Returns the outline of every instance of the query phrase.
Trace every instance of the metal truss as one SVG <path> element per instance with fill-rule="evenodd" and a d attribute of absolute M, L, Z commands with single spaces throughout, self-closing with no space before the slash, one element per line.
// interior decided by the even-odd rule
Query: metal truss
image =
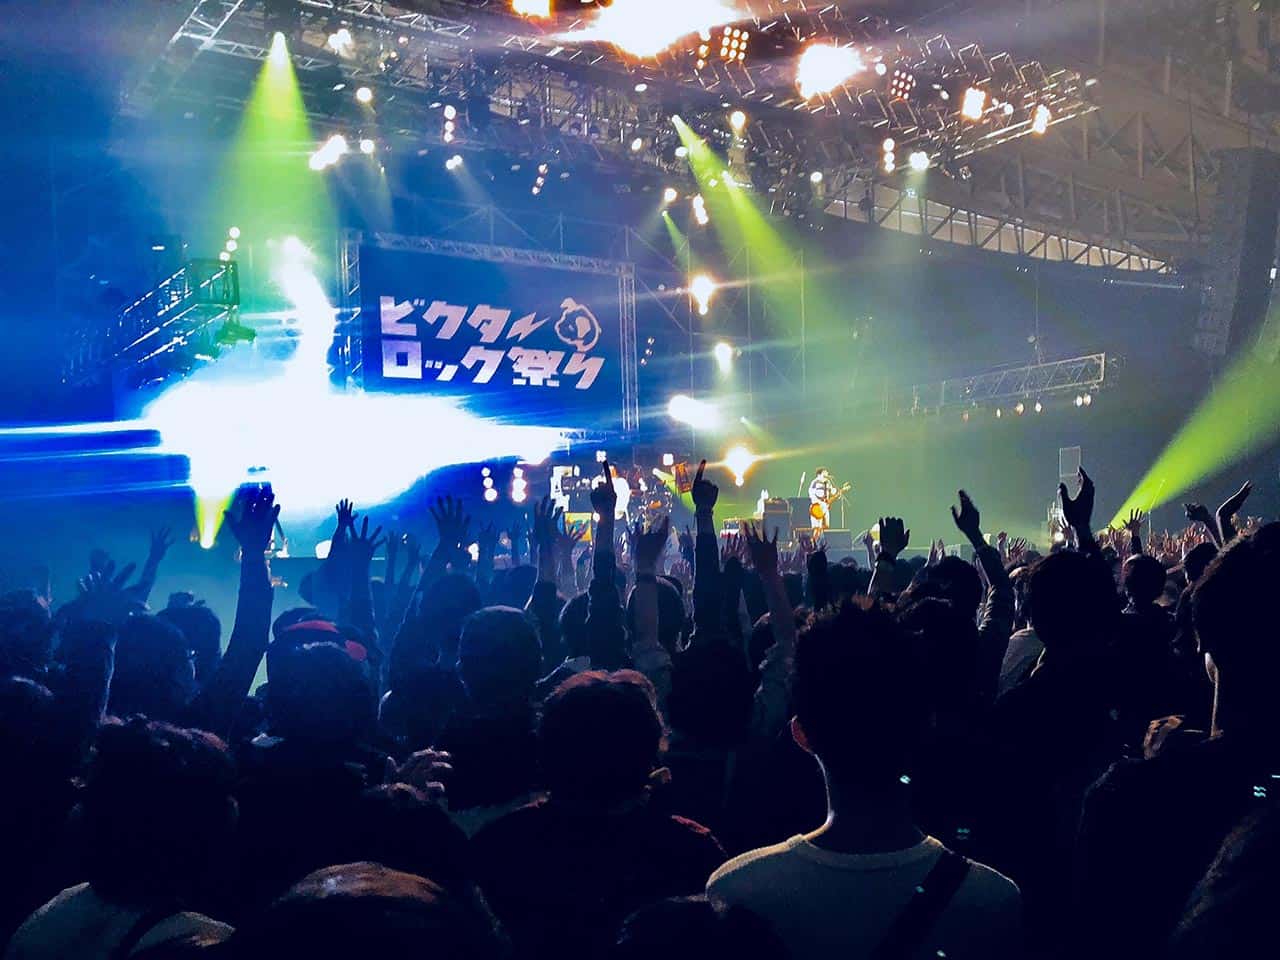
<path fill-rule="evenodd" d="M 525 266 L 542 267 L 618 276 L 634 273 L 634 266 L 629 263 L 573 254 L 548 252 L 543 250 L 479 244 L 435 237 L 409 236 L 381 233 L 368 233 L 363 235 L 365 242 L 383 249 L 417 252 Z"/>
<path fill-rule="evenodd" d="M 67 353 L 62 379 L 65 384 L 79 385 L 133 367 L 141 367 L 158 357 L 190 343 L 216 322 L 227 318 L 237 309 L 240 301 L 238 269 L 234 261 L 192 260 L 120 311 L 113 322 L 105 327 L 89 325 L 77 332 Z"/>
<path fill-rule="evenodd" d="M 1062 191 L 1041 186 L 1037 167 L 1024 164 L 1016 190 L 1005 158 L 1011 141 L 1031 143 L 1031 112 L 1040 104 L 1051 109 L 1050 135 L 1095 111 L 1082 73 L 973 44 L 957 44 L 937 30 L 916 31 L 885 19 L 800 0 L 752 0 L 750 29 L 758 46 L 764 39 L 798 48 L 816 37 L 850 45 L 915 73 L 918 92 L 913 99 L 892 99 L 874 70 L 826 95 L 803 101 L 795 90 L 787 57 L 732 65 L 710 58 L 701 68 L 688 50 L 643 60 L 623 57 L 608 46 L 571 43 L 581 20 L 559 35 L 508 13 L 505 4 L 440 0 L 426 11 L 375 0 L 299 0 L 301 40 L 293 56 L 300 73 L 375 82 L 398 93 L 380 114 L 383 123 L 424 142 L 439 142 L 442 122 L 433 108 L 484 92 L 492 121 L 486 125 L 462 124 L 455 146 L 464 149 L 506 149 L 525 154 L 557 149 L 564 161 L 634 168 L 639 165 L 668 177 L 685 172 L 672 154 L 678 142 L 666 116 L 672 103 L 710 138 L 755 189 L 770 194 L 775 210 L 791 211 L 814 202 L 807 175 L 820 170 L 837 197 L 855 180 L 876 180 L 889 190 L 906 188 L 906 174 L 878 175 L 879 141 L 891 135 L 902 150 L 926 150 L 939 168 L 953 175 L 962 167 L 976 175 L 965 196 L 937 198 L 939 202 L 994 218 L 1017 216 L 1030 229 L 1125 253 L 1162 261 L 1149 247 L 1122 237 L 1120 227 L 1137 219 L 1135 203 L 1081 185 L 1076 188 L 1078 217 L 1047 218 L 1048 198 Z M 181 71 L 199 54 L 261 59 L 268 55 L 265 20 L 259 0 L 203 0 L 173 34 L 163 61 L 174 94 L 192 100 L 210 96 L 207 90 L 181 88 Z M 961 94 L 972 83 L 1010 107 L 987 110 L 980 123 L 959 117 Z M 324 48 L 328 33 L 340 23 L 353 30 L 360 56 L 339 59 Z M 725 130 L 722 102 L 742 103 L 752 110 L 752 122 L 740 139 Z M 632 138 L 642 139 L 643 151 L 628 150 Z M 1010 197 L 1028 200 L 1015 211 Z M 339 110 L 329 122 L 345 121 Z M 1098 263 L 1087 255 L 1076 262 Z"/>
<path fill-rule="evenodd" d="M 950 408 L 971 407 L 1005 402 L 1032 401 L 1067 394 L 1091 393 L 1104 387 L 1108 363 L 1104 352 L 1064 360 L 999 369 L 969 377 L 953 378 L 934 383 L 914 385 L 911 389 L 911 412 L 928 412 Z"/>

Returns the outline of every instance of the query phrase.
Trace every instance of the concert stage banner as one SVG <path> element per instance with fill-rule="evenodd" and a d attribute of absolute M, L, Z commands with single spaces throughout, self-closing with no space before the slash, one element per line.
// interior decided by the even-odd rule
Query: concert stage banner
<path fill-rule="evenodd" d="M 367 391 L 431 393 L 459 398 L 477 415 L 507 422 L 598 432 L 626 430 L 634 423 L 635 394 L 634 285 L 631 265 L 618 262 L 424 238 L 370 234 L 358 239 L 358 275 L 363 386 Z"/>

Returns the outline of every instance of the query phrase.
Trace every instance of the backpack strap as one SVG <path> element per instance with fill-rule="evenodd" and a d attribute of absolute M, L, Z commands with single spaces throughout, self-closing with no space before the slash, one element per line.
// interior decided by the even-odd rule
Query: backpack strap
<path fill-rule="evenodd" d="M 972 863 L 966 858 L 946 848 L 925 878 L 915 889 L 911 899 L 891 925 L 881 943 L 871 954 L 872 960 L 905 960 L 912 955 L 935 925 L 968 875 Z"/>
<path fill-rule="evenodd" d="M 152 908 L 141 914 L 109 954 L 109 960 L 128 960 L 142 939 L 160 924 L 179 912 L 179 907 L 172 902 Z"/>

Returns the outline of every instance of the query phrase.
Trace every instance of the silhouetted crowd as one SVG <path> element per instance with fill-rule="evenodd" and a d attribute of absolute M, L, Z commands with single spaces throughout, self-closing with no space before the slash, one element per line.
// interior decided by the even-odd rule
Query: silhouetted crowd
<path fill-rule="evenodd" d="M 0 875 L 0 942 L 9 960 L 161 958 L 713 958 L 1229 958 L 1270 954 L 1268 912 L 1280 872 L 1280 759 L 1271 728 L 1280 655 L 1270 591 L 1280 588 L 1280 526 L 1241 519 L 1249 484 L 1214 512 L 1189 503 L 1187 531 L 1145 537 L 1141 514 L 1117 530 L 1095 530 L 1093 481 L 1081 470 L 1078 493 L 1060 489 L 1063 523 L 1046 550 L 983 531 L 979 509 L 962 490 L 951 513 L 973 559 L 931 545 L 929 556 L 907 560 L 908 524 L 884 516 L 862 562 L 831 559 L 822 544 L 781 552 L 772 530 L 721 539 L 714 517 L 718 488 L 699 471 L 692 490 L 694 528 L 616 522 L 613 484 L 593 489 L 591 529 L 576 528 L 546 499 L 519 530 L 477 529 L 459 500 L 434 501 L 435 547 L 374 529 L 343 500 L 329 556 L 302 585 L 309 607 L 274 612 L 269 558 L 279 509 L 269 488 L 243 488 L 223 522 L 240 547 L 238 600 L 230 635 L 195 596 L 175 593 L 158 613 L 147 604 L 170 538 L 160 530 L 140 573 L 95 551 L 75 599 L 57 606 L 30 589 L 0 596 L 0 798 L 6 855 Z"/>

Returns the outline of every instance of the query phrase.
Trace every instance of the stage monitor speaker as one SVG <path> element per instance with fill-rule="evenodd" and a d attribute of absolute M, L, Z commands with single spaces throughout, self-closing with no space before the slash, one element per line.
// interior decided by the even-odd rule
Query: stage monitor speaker
<path fill-rule="evenodd" d="M 822 535 L 827 544 L 829 551 L 845 554 L 853 550 L 853 533 L 846 529 L 828 529 Z"/>
<path fill-rule="evenodd" d="M 1201 291 L 1201 303 L 1194 340 L 1196 349 L 1212 357 L 1224 357 L 1241 338 L 1256 335 L 1266 312 L 1271 283 L 1270 272 L 1275 262 L 1278 224 L 1280 220 L 1280 154 L 1259 148 L 1234 148 L 1215 152 L 1219 163 L 1218 189 L 1213 214 L 1213 225 Z"/>

